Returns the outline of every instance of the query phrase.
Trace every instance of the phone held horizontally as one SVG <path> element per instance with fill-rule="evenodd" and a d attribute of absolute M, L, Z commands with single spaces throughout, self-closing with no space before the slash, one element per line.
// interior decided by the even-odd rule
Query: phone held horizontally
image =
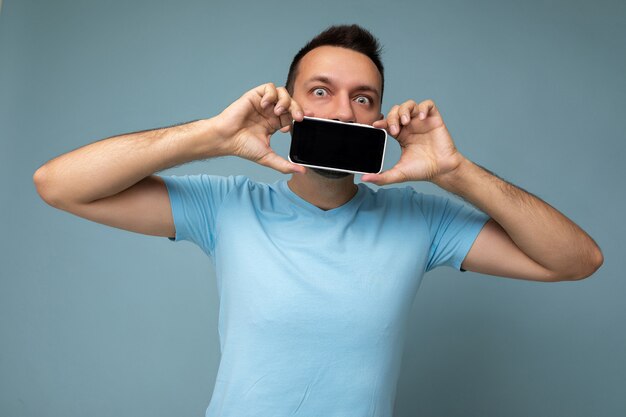
<path fill-rule="evenodd" d="M 387 134 L 385 130 L 362 124 L 341 122 L 333 120 L 310 117 L 305 117 L 302 122 L 294 121 L 291 133 L 292 139 L 288 158 L 291 162 L 309 167 L 360 174 L 373 173 L 378 173 L 382 172 L 387 139 Z"/>

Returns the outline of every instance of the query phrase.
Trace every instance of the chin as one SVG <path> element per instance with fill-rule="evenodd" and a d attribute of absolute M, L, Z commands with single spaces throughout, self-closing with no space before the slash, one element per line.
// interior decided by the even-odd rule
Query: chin
<path fill-rule="evenodd" d="M 352 174 L 346 172 L 334 171 L 316 168 L 311 168 L 312 170 L 321 176 L 322 176 L 329 179 L 341 179 L 346 177 L 352 175 Z"/>

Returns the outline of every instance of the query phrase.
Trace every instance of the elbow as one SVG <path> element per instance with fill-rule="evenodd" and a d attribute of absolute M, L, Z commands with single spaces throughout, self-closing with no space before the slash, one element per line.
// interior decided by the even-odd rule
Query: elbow
<path fill-rule="evenodd" d="M 593 252 L 588 256 L 587 267 L 583 271 L 583 273 L 576 279 L 580 280 L 591 276 L 603 265 L 604 261 L 604 257 L 602 252 L 598 246 L 595 246 Z"/>
<path fill-rule="evenodd" d="M 45 182 L 46 182 L 46 177 L 45 166 L 42 166 L 38 169 L 37 169 L 33 176 L 33 181 L 36 190 L 39 196 L 47 203 L 47 194 Z"/>
<path fill-rule="evenodd" d="M 55 195 L 51 184 L 50 177 L 47 167 L 45 165 L 37 169 L 33 176 L 33 182 L 35 186 L 37 192 L 44 202 L 53 207 L 58 208 L 60 207 L 59 199 Z"/>
<path fill-rule="evenodd" d="M 575 271 L 571 271 L 563 275 L 559 281 L 576 281 L 581 280 L 587 278 L 591 276 L 603 265 L 604 261 L 604 257 L 602 252 L 598 246 L 594 246 L 593 250 L 584 258 L 584 263 L 581 264 Z"/>

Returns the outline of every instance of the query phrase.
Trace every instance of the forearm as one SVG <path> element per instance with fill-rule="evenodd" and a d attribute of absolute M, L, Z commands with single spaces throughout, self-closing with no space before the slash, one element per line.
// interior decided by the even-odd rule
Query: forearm
<path fill-rule="evenodd" d="M 130 187 L 151 174 L 178 165 L 195 160 L 224 155 L 223 143 L 215 132 L 212 120 L 208 119 L 171 127 L 120 135 L 102 140 L 85 146 L 55 158 L 45 164 L 35 173 L 34 180 L 38 191 L 44 199 L 54 205 L 60 205 L 78 203 L 87 203 L 116 194 Z"/>
<path fill-rule="evenodd" d="M 602 254 L 592 238 L 573 222 L 558 211 L 540 199 L 501 179 L 466 159 L 465 158 L 458 168 L 433 182 L 450 192 L 458 195 L 487 214 L 502 227 L 517 246 L 530 258 L 545 268 L 564 276 L 574 276 L 587 273 L 602 263 Z"/>

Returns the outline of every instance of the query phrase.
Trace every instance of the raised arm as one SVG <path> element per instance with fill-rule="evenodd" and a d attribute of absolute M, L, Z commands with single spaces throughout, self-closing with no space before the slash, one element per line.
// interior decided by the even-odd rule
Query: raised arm
<path fill-rule="evenodd" d="M 430 99 L 417 104 L 411 100 L 392 108 L 386 119 L 374 123 L 375 127 L 386 128 L 398 141 L 402 148 L 401 158 L 393 168 L 380 174 L 369 174 L 362 177 L 362 181 L 370 181 L 381 185 L 395 182 L 425 180 L 430 181 L 468 201 L 491 217 L 478 236 L 463 263 L 462 268 L 473 271 L 494 275 L 540 281 L 555 281 L 580 279 L 592 275 L 603 263 L 602 252 L 590 236 L 577 225 L 554 208 L 531 194 L 506 182 L 468 160 L 457 150 L 436 106 Z"/>
<path fill-rule="evenodd" d="M 284 88 L 277 88 L 272 84 L 265 84 L 249 91 L 214 118 L 195 121 L 186 124 L 165 128 L 126 134 L 105 139 L 85 146 L 50 160 L 34 173 L 34 182 L 41 197 L 52 206 L 90 220 L 123 229 L 150 235 L 173 237 L 175 233 L 170 204 L 166 188 L 162 179 L 153 173 L 191 161 L 229 155 L 239 156 L 286 173 L 303 171 L 302 167 L 290 163 L 273 152 L 269 144 L 271 135 L 278 130 L 288 131 L 292 119 L 301 120 L 303 115 L 297 103 L 292 100 Z"/>
<path fill-rule="evenodd" d="M 438 178 L 436 184 L 470 202 L 492 218 L 484 227 L 464 260 L 462 267 L 467 270 L 494 275 L 542 281 L 556 281 L 581 279 L 589 276 L 597 270 L 603 262 L 602 253 L 592 238 L 577 225 L 553 207 L 535 196 L 501 179 L 492 173 L 465 158 L 456 169 Z"/>

